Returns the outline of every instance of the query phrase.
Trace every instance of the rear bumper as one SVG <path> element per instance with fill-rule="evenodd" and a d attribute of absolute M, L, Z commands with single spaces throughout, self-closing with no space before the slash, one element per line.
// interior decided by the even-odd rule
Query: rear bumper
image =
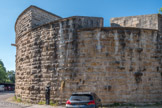
<path fill-rule="evenodd" d="M 96 108 L 94 107 L 65 107 L 68 108 Z"/>
<path fill-rule="evenodd" d="M 95 108 L 95 105 L 66 105 L 66 108 Z"/>
<path fill-rule="evenodd" d="M 94 107 L 65 107 L 68 108 L 96 108 Z"/>

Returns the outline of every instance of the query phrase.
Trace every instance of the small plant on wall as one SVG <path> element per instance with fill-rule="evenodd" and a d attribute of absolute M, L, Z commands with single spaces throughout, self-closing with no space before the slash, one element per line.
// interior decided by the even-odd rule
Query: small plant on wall
<path fill-rule="evenodd" d="M 159 9 L 159 14 L 162 14 L 162 8 Z"/>

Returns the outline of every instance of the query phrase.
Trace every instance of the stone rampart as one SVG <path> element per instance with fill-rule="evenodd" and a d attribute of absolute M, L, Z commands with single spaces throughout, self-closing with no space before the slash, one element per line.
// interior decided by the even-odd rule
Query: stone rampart
<path fill-rule="evenodd" d="M 15 93 L 16 97 L 20 98 L 24 101 L 32 103 L 37 103 L 45 101 L 45 88 L 49 85 L 51 89 L 50 100 L 54 102 L 65 103 L 71 94 L 71 93 L 81 91 L 95 92 L 102 100 L 103 104 L 118 103 L 154 103 L 162 101 L 162 65 L 161 61 L 162 51 L 162 39 L 158 30 L 153 30 L 150 26 L 149 29 L 125 27 L 113 27 L 107 28 L 103 27 L 103 18 L 97 17 L 87 17 L 77 16 L 66 18 L 56 18 L 52 19 L 46 14 L 49 14 L 37 8 L 30 7 L 18 19 L 16 23 L 16 84 Z M 30 30 L 26 31 L 25 28 L 28 28 L 28 23 L 30 26 Z M 155 23 L 152 28 L 156 29 L 157 25 Z M 115 23 L 118 23 L 114 18 Z"/>
<path fill-rule="evenodd" d="M 145 15 L 133 16 L 123 17 L 111 18 L 111 26 L 114 27 L 132 27 L 143 28 L 154 29 L 158 29 L 158 14 L 153 14 L 149 15 Z"/>
<path fill-rule="evenodd" d="M 78 47 L 79 51 L 78 64 L 78 68 L 79 72 L 77 72 L 78 76 L 76 79 L 80 79 L 76 87 L 78 91 L 85 91 L 83 90 L 89 91 L 96 92 L 101 99 L 103 103 L 151 103 L 158 102 L 162 100 L 162 96 L 161 65 L 160 61 L 161 51 L 161 42 L 158 41 L 159 37 L 158 35 L 158 31 L 154 30 L 139 29 L 133 28 L 123 28 L 120 27 L 116 28 L 106 28 L 86 29 L 79 31 L 79 43 Z"/>
<path fill-rule="evenodd" d="M 38 103 L 40 101 L 44 101 L 45 97 L 45 87 L 48 85 L 52 86 L 51 87 L 51 100 L 59 101 L 62 100 L 62 96 L 60 92 L 62 88 L 61 87 L 61 86 L 64 81 L 65 77 L 69 75 L 69 79 L 74 76 L 73 75 L 76 67 L 75 68 L 76 63 L 75 59 L 77 58 L 77 44 L 78 46 L 77 40 L 78 36 L 77 35 L 77 29 L 81 28 L 92 27 L 102 27 L 103 23 L 102 18 L 83 17 L 79 17 L 75 16 L 77 17 L 71 17 L 64 19 L 58 20 L 34 29 L 30 32 L 28 32 L 20 38 L 17 41 L 16 46 L 17 44 L 16 65 L 16 94 L 17 96 L 22 98 L 22 100 L 30 102 L 34 102 Z M 71 73 L 65 73 L 68 69 Z M 53 97 L 58 97 L 56 98 Z"/>

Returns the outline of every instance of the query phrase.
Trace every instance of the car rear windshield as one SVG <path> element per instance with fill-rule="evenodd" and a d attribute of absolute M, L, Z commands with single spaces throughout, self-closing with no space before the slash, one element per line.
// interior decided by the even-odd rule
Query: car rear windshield
<path fill-rule="evenodd" d="M 72 101 L 86 101 L 93 100 L 93 99 L 92 95 L 86 94 L 75 94 L 71 96 L 70 99 Z"/>

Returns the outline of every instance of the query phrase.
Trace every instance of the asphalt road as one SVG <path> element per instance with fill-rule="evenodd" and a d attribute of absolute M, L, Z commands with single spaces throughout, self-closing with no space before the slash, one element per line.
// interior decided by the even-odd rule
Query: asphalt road
<path fill-rule="evenodd" d="M 26 108 L 22 106 L 20 106 L 20 105 L 7 102 L 6 99 L 10 98 L 8 97 L 13 97 L 14 96 L 14 92 L 0 92 L 0 108 Z"/>
<path fill-rule="evenodd" d="M 0 92 L 0 108 L 64 108 L 66 107 L 59 106 L 55 107 L 44 105 L 29 105 L 21 103 L 14 103 L 7 101 L 5 101 L 9 98 L 14 96 L 14 92 Z"/>
<path fill-rule="evenodd" d="M 14 96 L 14 92 L 0 92 L 0 108 L 65 108 L 65 106 L 55 106 L 57 107 L 52 106 L 42 105 L 30 105 L 19 103 L 13 103 L 9 101 L 6 101 L 6 99 L 7 99 Z M 125 106 L 119 107 L 121 106 L 117 107 L 109 107 L 112 108 L 162 108 L 162 105 L 158 106 L 151 106 L 139 107 Z"/>

